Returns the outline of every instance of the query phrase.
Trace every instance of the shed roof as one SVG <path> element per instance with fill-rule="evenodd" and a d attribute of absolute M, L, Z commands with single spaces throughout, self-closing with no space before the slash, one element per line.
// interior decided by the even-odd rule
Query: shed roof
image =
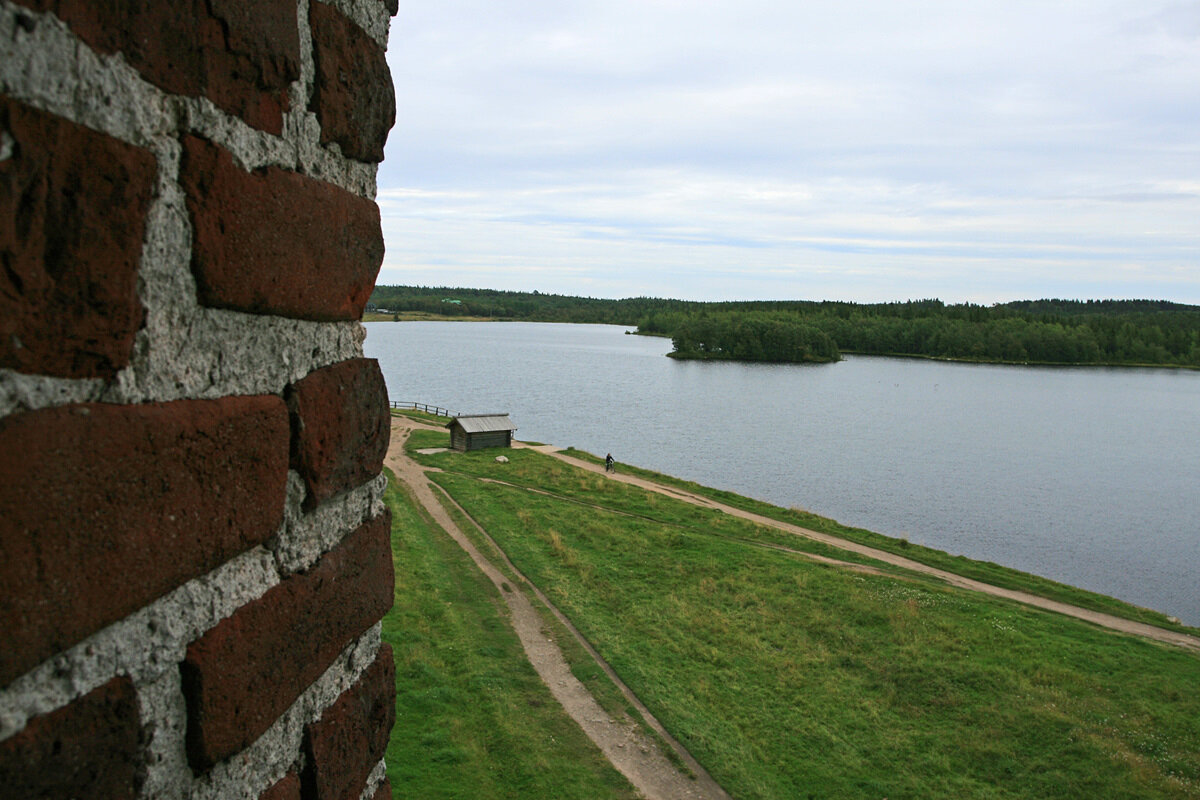
<path fill-rule="evenodd" d="M 510 420 L 507 413 L 494 414 L 460 415 L 453 418 L 445 427 L 458 423 L 467 433 L 478 433 L 498 431 L 514 431 L 518 429 Z"/>

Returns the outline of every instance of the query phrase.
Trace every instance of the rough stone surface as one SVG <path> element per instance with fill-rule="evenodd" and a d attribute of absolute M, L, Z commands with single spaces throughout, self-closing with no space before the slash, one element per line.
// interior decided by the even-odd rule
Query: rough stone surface
<path fill-rule="evenodd" d="M 260 800 L 301 800 L 301 784 L 297 772 L 290 772 L 282 779 L 260 795 Z"/>
<path fill-rule="evenodd" d="M 44 659 L 274 535 L 283 518 L 287 476 L 288 426 L 286 410 L 280 398 L 268 396 L 134 406 L 90 404 L 16 414 L 0 420 L 0 557 L 0 626 L 8 640 L 0 653 L 0 685 L 4 685 Z"/>
<path fill-rule="evenodd" d="M 376 165 L 344 158 L 320 143 L 320 125 L 305 103 L 297 103 L 284 117 L 284 136 L 271 135 L 218 108 L 211 100 L 168 94 L 146 81 L 120 56 L 105 56 L 79 44 L 66 26 L 51 16 L 39 17 L 19 7 L 0 6 L 0 91 L 31 105 L 132 144 L 149 148 L 163 162 L 170 162 L 179 149 L 179 134 L 190 132 L 220 144 L 246 169 L 277 165 L 341 187 L 367 199 L 374 199 Z M 380 47 L 386 46 L 387 18 L 374 0 L 341 0 L 341 5 L 374 7 L 376 14 L 357 13 L 355 20 L 378 19 L 374 27 Z M 294 85 L 306 97 L 315 72 L 310 54 L 302 53 L 301 63 L 306 75 Z M 300 37 L 311 51 L 311 38 L 306 14 Z M 173 181 L 174 172 L 169 166 L 162 171 Z M 64 80 L 64 71 L 70 71 L 70 80 Z"/>
<path fill-rule="evenodd" d="M 274 167 L 248 172 L 236 166 L 227 150 L 191 135 L 185 138 L 181 177 L 194 230 L 192 263 L 202 304 L 259 314 L 272 314 L 319 321 L 359 320 L 382 262 L 383 245 L 378 206 L 332 185 Z"/>
<path fill-rule="evenodd" d="M 303 481 L 294 470 L 289 474 L 288 499 L 285 509 L 285 521 L 278 535 L 266 544 L 275 556 L 280 574 L 285 575 L 306 570 L 340 541 L 345 531 L 356 529 L 366 522 L 383 514 L 386 508 L 383 498 L 388 479 L 382 474 L 343 495 L 339 502 L 323 504 L 310 512 L 304 512 L 303 503 L 307 493 Z"/>
<path fill-rule="evenodd" d="M 105 382 L 101 379 L 78 380 L 28 375 L 0 368 L 0 417 L 18 411 L 38 409 L 97 400 L 104 390 Z"/>
<path fill-rule="evenodd" d="M 105 683 L 114 675 L 129 675 L 143 694 L 166 675 L 173 675 L 181 708 L 183 700 L 178 688 L 178 664 L 184 657 L 187 645 L 237 608 L 257 598 L 280 581 L 270 554 L 260 547 L 251 550 L 102 630 L 42 663 L 0 691 L 0 742 L 20 731 L 28 719 L 51 712 Z M 155 741 L 166 728 L 162 725 L 155 725 Z M 154 711 L 162 711 L 161 703 L 146 704 Z M 185 714 L 179 711 L 180 731 Z M 177 738 L 182 753 L 182 731 Z M 155 754 L 158 761 L 167 751 Z"/>
<path fill-rule="evenodd" d="M 160 164 L 159 186 L 149 214 L 140 293 L 147 312 L 144 328 L 137 334 L 132 363 L 109 384 L 96 379 L 70 380 L 23 374 L 0 368 L 0 414 L 79 402 L 141 402 L 281 391 L 283 387 L 317 367 L 361 355 L 362 326 L 347 322 L 332 326 L 278 317 L 261 317 L 197 306 L 190 265 L 191 233 L 184 196 L 175 181 L 181 150 L 175 126 L 203 131 L 247 166 L 277 165 L 294 168 L 368 198 L 374 195 L 374 166 L 336 157 L 320 146 L 317 122 L 305 109 L 297 109 L 287 117 L 304 123 L 288 143 L 249 127 L 215 108 L 208 100 L 171 97 L 142 80 L 119 58 L 102 58 L 78 44 L 65 26 L 50 17 L 40 18 L 15 6 L 0 5 L 0 89 L 40 108 L 67 117 L 126 142 L 148 146 Z"/>
<path fill-rule="evenodd" d="M 360 357 L 363 330 L 350 312 L 340 321 L 203 306 L 193 271 L 193 225 L 182 176 L 185 136 L 202 137 L 230 155 L 233 164 L 247 176 L 265 177 L 271 169 L 338 189 L 364 202 L 374 199 L 376 164 L 345 157 L 340 144 L 323 142 L 321 123 L 309 107 L 317 75 L 308 0 L 181 0 L 176 4 L 140 0 L 0 0 L 0 93 L 15 105 L 123 143 L 153 163 L 133 290 L 140 316 L 126 360 L 93 377 L 72 377 L 0 366 L 0 417 L 6 426 L 32 414 L 88 403 L 141 404 L 283 393 L 285 388 L 322 367 Z M 189 714 L 180 667 L 189 645 L 279 584 L 281 576 L 309 570 L 347 535 L 382 511 L 383 477 L 367 480 L 305 514 L 306 489 L 298 471 L 286 472 L 283 519 L 268 538 L 49 656 L 0 686 L 0 745 L 16 740 L 48 716 L 64 711 L 118 676 L 133 683 L 140 725 L 141 797 L 253 800 L 302 767 L 304 730 L 351 686 L 378 655 L 381 628 L 377 622 L 338 653 L 331 664 L 249 746 L 198 775 L 191 770 L 186 745 Z M 328 0 L 367 34 L 377 50 L 387 47 L 388 0 Z M 22 142 L 0 125 L 0 182 L 21 156 Z M 372 769 L 364 799 L 387 780 L 381 760 Z M 135 568 L 119 574 L 120 591 L 142 588 Z M 7 620 L 0 617 L 0 661 L 9 645 Z M 7 522 L 11 495 L 0 499 L 0 528 Z M 71 796 L 88 796 L 85 784 L 67 789 Z M 0 615 L 9 584 L 0 583 Z M 329 227 L 325 219 L 309 226 L 319 232 Z"/>
<path fill-rule="evenodd" d="M 0 95 L 0 211 L 0 367 L 69 378 L 110 377 L 128 363 L 136 330 L 141 326 L 144 312 L 136 294 L 136 278 L 142 252 L 145 218 L 156 179 L 156 161 L 150 153 Z"/>
<path fill-rule="evenodd" d="M 336 9 L 318 0 L 312 0 L 309 14 L 314 45 L 315 79 L 310 107 L 321 124 L 321 143 L 337 143 L 343 154 L 361 161 L 378 162 L 383 160 L 387 135 L 395 121 L 395 98 L 391 77 L 382 48 L 361 28 Z"/>
<path fill-rule="evenodd" d="M 229 786 L 267 788 L 293 768 L 300 757 L 304 727 L 316 718 L 344 692 L 373 661 L 380 646 L 381 626 L 377 623 L 342 652 L 335 661 L 266 732 L 240 753 L 215 765 L 208 771 L 196 776 L 187 797 L 191 800 L 225 800 L 230 794 Z M 240 789 L 242 796 L 252 798 L 256 794 Z"/>
<path fill-rule="evenodd" d="M 121 54 L 145 79 L 169 93 L 208 98 L 219 107 L 273 134 L 282 132 L 282 114 L 288 104 L 287 88 L 299 77 L 299 41 L 295 0 L 265 0 L 251 5 L 239 0 L 177 0 L 167 3 L 145 0 L 16 0 L 33 10 L 52 13 L 65 22 L 76 35 L 101 54 Z"/>
<path fill-rule="evenodd" d="M 135 798 L 142 781 L 141 733 L 136 692 L 129 678 L 118 677 L 55 712 L 33 719 L 21 733 L 0 743 L 0 787 L 7 798 Z"/>
<path fill-rule="evenodd" d="M 0 6 L 0 38 L 5 56 L 0 62 L 0 89 L 23 102 L 137 146 L 147 146 L 153 137 L 168 129 L 173 123 L 169 107 L 162 92 L 145 81 L 122 58 L 102 55 L 81 44 L 64 23 L 49 15 L 36 15 L 18 6 Z"/>
<path fill-rule="evenodd" d="M 304 775 L 306 794 L 315 800 L 334 800 L 359 797 L 367 786 L 372 769 L 385 753 L 390 731 L 395 721 L 395 669 L 391 646 L 384 643 L 375 661 L 355 684 L 324 712 L 318 721 L 307 726 L 305 738 L 306 765 Z"/>
<path fill-rule="evenodd" d="M 390 434 L 390 416 L 386 386 L 377 361 L 373 359 L 353 359 L 315 371 L 289 388 L 286 396 L 294 430 L 292 464 L 304 479 L 309 492 L 305 505 L 309 509 L 337 494 L 359 485 L 380 473 Z"/>
<path fill-rule="evenodd" d="M 304 726 L 319 717 L 357 678 L 374 659 L 380 645 L 381 625 L 375 624 L 340 654 L 332 666 L 255 742 L 236 756 L 195 777 L 188 764 L 184 747 L 187 716 L 180 680 L 179 662 L 183 660 L 187 645 L 199 634 L 279 581 L 270 570 L 270 556 L 258 548 L 185 586 L 38 667 L 0 694 L 0 742 L 18 731 L 28 718 L 53 711 L 106 681 L 114 673 L 130 673 L 142 698 L 143 729 L 153 735 L 147 752 L 147 776 L 142 794 L 146 797 L 186 797 L 192 800 L 226 800 L 231 797 L 251 798 L 281 778 L 299 757 Z"/>
<path fill-rule="evenodd" d="M 348 18 L 361 28 L 382 48 L 387 48 L 390 20 L 398 11 L 398 0 L 322 0 L 326 4 L 339 10 Z"/>
<path fill-rule="evenodd" d="M 387 780 L 385 780 L 379 784 L 375 792 L 372 796 L 372 800 L 392 800 L 393 797 L 390 784 Z"/>
<path fill-rule="evenodd" d="M 188 756 L 193 767 L 202 771 L 242 750 L 262 734 L 329 665 L 347 644 L 380 619 L 393 602 L 394 578 L 390 550 L 390 515 L 385 515 L 360 527 L 320 560 L 309 572 L 288 577 L 258 600 L 246 605 L 189 646 L 181 675 L 188 706 Z"/>

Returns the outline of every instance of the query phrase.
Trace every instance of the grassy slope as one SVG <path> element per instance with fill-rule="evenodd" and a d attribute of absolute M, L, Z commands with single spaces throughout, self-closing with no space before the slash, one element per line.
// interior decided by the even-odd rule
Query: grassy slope
<path fill-rule="evenodd" d="M 849 527 L 800 509 L 786 509 L 739 495 L 621 463 L 620 470 L 770 518 L 841 537 L 967 577 L 1007 588 L 1028 592 L 1059 601 L 1172 630 L 1200 634 L 1199 630 L 1172 621 L 1163 613 L 1133 605 L 1114 598 L 1061 583 L 990 562 L 974 560 L 858 528 Z M 573 481 L 561 482 L 555 476 L 568 473 L 567 468 L 548 465 L 531 472 L 525 469 L 518 450 L 513 468 L 506 472 L 507 479 L 526 486 L 545 486 L 569 495 L 576 491 Z M 790 535 L 748 526 L 748 535 L 769 542 L 850 561 L 876 562 Z M 415 447 L 445 446 L 447 436 L 439 432 L 419 431 L 414 435 Z M 472 471 L 474 461 L 447 462 L 442 455 L 429 461 L 442 466 L 453 463 L 454 469 Z M 604 460 L 583 451 L 571 449 L 568 454 L 582 460 L 601 465 Z M 652 496 L 641 504 L 654 502 Z"/>
<path fill-rule="evenodd" d="M 1163 797 L 1200 796 L 1200 659 L 1190 654 L 1097 630 L 1085 624 L 977 595 L 894 578 L 857 575 L 757 547 L 727 535 L 718 516 L 660 497 L 632 498 L 629 487 L 597 486 L 595 477 L 573 472 L 538 454 L 517 452 L 503 469 L 486 454 L 432 456 L 444 466 L 531 483 L 627 512 L 611 513 L 518 489 L 451 474 L 437 477 L 499 540 L 519 567 L 546 589 L 656 713 L 737 797 Z"/>
<path fill-rule="evenodd" d="M 640 713 L 626 698 L 582 644 L 532 592 L 526 591 L 526 596 L 543 621 L 543 634 L 555 641 L 573 675 L 581 682 L 596 701 L 615 720 L 628 719 L 639 726 L 642 735 L 658 743 L 665 757 L 686 775 L 690 775 L 690 770 L 656 731 L 646 724 Z M 493 565 L 511 582 L 504 585 L 520 589 L 525 583 L 505 563 L 503 554 L 496 551 L 492 541 L 479 533 L 474 524 L 448 497 L 439 497 L 444 508 L 468 539 L 492 560 Z"/>
<path fill-rule="evenodd" d="M 889 552 L 960 575 L 1007 588 L 1028 592 L 1059 601 L 1172 630 L 1200 634 L 1200 630 L 1171 621 L 1166 614 L 1130 604 L 1112 597 L 1071 586 L 990 562 L 976 560 L 880 534 L 864 529 L 845 526 L 833 520 L 799 509 L 785 509 L 771 504 L 636 467 L 621 465 L 623 471 L 669 486 L 674 486 L 742 510 L 832 535 Z M 583 451 L 572 450 L 570 456 L 597 464 L 604 460 Z"/>
<path fill-rule="evenodd" d="M 558 461 L 544 459 L 536 453 L 518 450 L 509 452 L 510 463 L 501 474 L 495 473 L 491 463 L 492 456 L 474 456 L 464 460 L 453 454 L 422 456 L 415 454 L 416 449 L 446 446 L 447 433 L 417 431 L 411 438 L 410 453 L 422 461 L 445 469 L 510 481 L 517 485 L 549 492 L 564 501 L 575 505 L 577 513 L 585 513 L 594 508 L 597 499 L 601 499 L 605 506 L 635 517 L 673 525 L 693 536 L 717 536 L 770 546 L 787 548 L 843 560 L 864 563 L 920 581 L 935 582 L 926 577 L 830 546 L 727 515 L 715 515 L 704 509 L 685 503 L 671 503 L 661 496 L 621 484 L 608 482 L 599 476 L 582 472 Z"/>
<path fill-rule="evenodd" d="M 446 798 L 631 798 L 636 795 L 560 707 L 533 670 L 509 625 L 494 587 L 446 534 L 416 511 L 415 506 L 393 479 L 385 497 L 393 515 L 392 541 L 397 581 L 394 607 L 384 619 L 384 639 L 393 645 L 397 667 L 397 720 L 387 752 L 388 776 L 397 797 Z"/>

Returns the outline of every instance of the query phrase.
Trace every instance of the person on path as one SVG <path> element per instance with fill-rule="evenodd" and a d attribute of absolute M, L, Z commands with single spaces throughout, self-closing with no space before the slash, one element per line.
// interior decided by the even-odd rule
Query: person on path
<path fill-rule="evenodd" d="M 605 463 L 606 467 L 606 472 L 615 472 L 614 461 L 613 457 L 610 452 L 606 457 Z"/>

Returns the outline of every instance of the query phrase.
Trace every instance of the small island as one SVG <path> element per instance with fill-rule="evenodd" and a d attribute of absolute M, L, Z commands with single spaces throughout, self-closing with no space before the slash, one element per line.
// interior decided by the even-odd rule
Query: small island
<path fill-rule="evenodd" d="M 826 332 L 802 319 L 786 315 L 750 312 L 719 314 L 693 314 L 676 321 L 670 333 L 674 349 L 669 355 L 673 358 L 785 363 L 825 363 L 838 361 L 841 357 L 837 344 Z"/>

